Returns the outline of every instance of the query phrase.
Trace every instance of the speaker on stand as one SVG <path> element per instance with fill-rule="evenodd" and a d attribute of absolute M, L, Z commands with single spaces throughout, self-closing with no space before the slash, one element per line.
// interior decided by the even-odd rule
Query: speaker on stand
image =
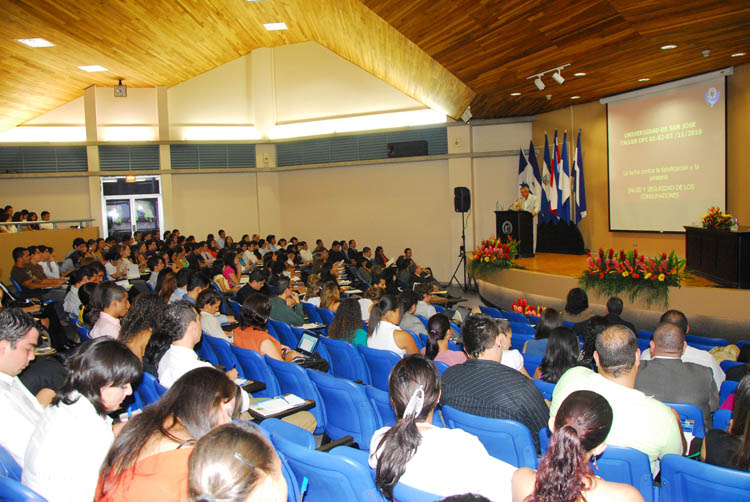
<path fill-rule="evenodd" d="M 471 197 L 470 190 L 466 187 L 458 186 L 454 188 L 454 206 L 455 212 L 461 213 L 462 229 L 462 242 L 459 253 L 459 262 L 454 272 L 448 285 L 450 287 L 455 279 L 457 285 L 461 288 L 464 293 L 470 290 L 470 284 L 467 272 L 466 252 L 465 221 L 465 217 L 471 206 Z M 457 276 L 458 270 L 463 266 L 463 284 Z"/>

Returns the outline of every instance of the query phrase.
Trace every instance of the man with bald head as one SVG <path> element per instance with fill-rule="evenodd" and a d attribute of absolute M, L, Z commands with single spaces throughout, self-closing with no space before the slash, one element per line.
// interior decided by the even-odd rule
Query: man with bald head
<path fill-rule="evenodd" d="M 599 373 L 582 366 L 572 368 L 565 372 L 556 384 L 550 409 L 550 424 L 553 424 L 558 409 L 566 397 L 574 391 L 587 390 L 595 392 L 606 398 L 613 410 L 613 423 L 606 442 L 613 445 L 633 448 L 646 453 L 649 457 L 653 476 L 659 472 L 659 460 L 666 454 L 682 454 L 686 445 L 681 429 L 679 417 L 672 409 L 655 399 L 634 388 L 640 365 L 640 355 L 635 334 L 624 325 L 614 325 L 607 328 L 597 336 L 594 357 Z"/>
<path fill-rule="evenodd" d="M 710 430 L 712 423 L 711 412 L 715 411 L 719 404 L 719 393 L 710 369 L 695 363 L 684 362 L 681 358 L 687 346 L 683 330 L 678 326 L 669 322 L 665 322 L 660 324 L 654 332 L 650 344 L 651 360 L 641 362 L 636 381 L 635 388 L 663 402 L 688 403 L 698 406 L 702 411 L 706 430 Z"/>

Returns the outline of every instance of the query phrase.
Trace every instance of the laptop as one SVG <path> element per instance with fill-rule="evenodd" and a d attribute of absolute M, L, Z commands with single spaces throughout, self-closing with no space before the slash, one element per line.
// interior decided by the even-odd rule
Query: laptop
<path fill-rule="evenodd" d="M 296 347 L 296 351 L 308 357 L 310 357 L 315 353 L 316 347 L 319 341 L 319 335 L 313 332 L 309 331 L 304 331 L 302 334 Z"/>

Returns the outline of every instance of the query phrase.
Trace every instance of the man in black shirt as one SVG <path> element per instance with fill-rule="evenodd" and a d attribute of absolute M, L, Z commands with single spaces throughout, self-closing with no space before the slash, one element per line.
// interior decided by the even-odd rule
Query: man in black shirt
<path fill-rule="evenodd" d="M 265 271 L 255 269 L 249 276 L 249 281 L 236 293 L 236 301 L 241 305 L 243 305 L 246 298 L 252 294 L 257 293 L 261 293 L 270 297 L 275 296 L 273 292 L 269 287 L 265 285 L 266 275 Z"/>
<path fill-rule="evenodd" d="M 475 314 L 468 317 L 463 326 L 462 332 L 464 348 L 469 358 L 465 363 L 448 368 L 442 376 L 442 391 L 441 404 L 450 406 L 464 412 L 489 418 L 508 419 L 520 422 L 529 428 L 535 444 L 538 450 L 538 431 L 548 425 L 549 409 L 539 391 L 531 380 L 517 371 L 501 364 L 503 350 L 497 325 L 492 317 L 482 314 Z"/>
<path fill-rule="evenodd" d="M 341 261 L 346 262 L 346 256 L 341 249 L 341 245 L 339 241 L 333 241 L 332 246 L 329 252 L 327 261 L 331 263 L 335 263 Z"/>

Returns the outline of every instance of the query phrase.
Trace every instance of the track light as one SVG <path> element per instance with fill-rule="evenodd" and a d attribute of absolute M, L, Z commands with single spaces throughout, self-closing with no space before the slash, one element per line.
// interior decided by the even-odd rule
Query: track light
<path fill-rule="evenodd" d="M 563 84 L 565 80 L 560 73 L 560 72 L 559 68 L 555 73 L 552 74 L 552 78 L 559 84 L 561 85 Z"/>
<path fill-rule="evenodd" d="M 552 77 L 554 81 L 561 85 L 565 82 L 565 80 L 561 73 L 562 70 L 571 65 L 568 63 L 527 77 L 527 81 L 533 79 L 535 85 L 537 89 L 541 91 L 545 89 L 545 85 L 543 81 L 542 82 L 542 77 L 548 73 L 552 73 Z M 585 76 L 585 73 L 581 74 Z"/>
<path fill-rule="evenodd" d="M 538 89 L 540 91 L 545 89 L 545 85 L 542 80 L 540 74 L 534 81 L 534 83 Z"/>

